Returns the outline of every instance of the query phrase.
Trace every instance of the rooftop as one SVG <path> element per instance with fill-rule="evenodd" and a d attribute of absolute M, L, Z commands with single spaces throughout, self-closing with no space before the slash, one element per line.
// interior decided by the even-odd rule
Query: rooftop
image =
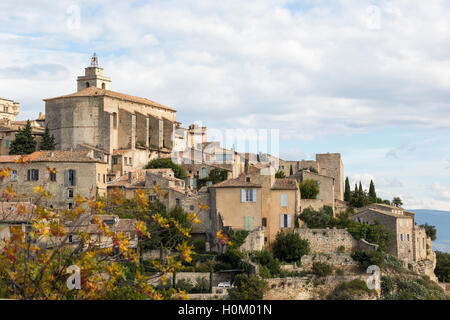
<path fill-rule="evenodd" d="M 89 151 L 85 150 L 73 151 L 65 151 L 56 150 L 52 151 L 37 151 L 31 154 L 27 155 L 8 155 L 0 156 L 0 163 L 12 163 L 18 161 L 23 157 L 23 160 L 27 162 L 91 162 L 98 162 L 103 163 L 103 160 L 93 158 L 88 155 Z"/>
<path fill-rule="evenodd" d="M 66 95 L 53 98 L 44 99 L 44 101 L 50 101 L 64 98 L 79 97 L 109 97 L 126 101 L 147 105 L 153 107 L 164 109 L 171 111 L 176 112 L 176 110 L 166 106 L 145 98 L 138 97 L 117 92 L 109 90 L 97 88 L 98 87 L 90 87 L 85 89 L 84 89 L 74 93 Z"/>
<path fill-rule="evenodd" d="M 274 190 L 298 190 L 298 185 L 296 180 L 294 179 L 285 178 L 283 179 L 276 179 L 271 189 Z"/>

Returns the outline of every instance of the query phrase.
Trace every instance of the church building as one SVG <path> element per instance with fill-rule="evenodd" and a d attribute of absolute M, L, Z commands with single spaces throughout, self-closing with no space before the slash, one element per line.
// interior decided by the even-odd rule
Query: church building
<path fill-rule="evenodd" d="M 98 57 L 94 54 L 89 67 L 85 68 L 85 75 L 77 77 L 77 92 L 54 98 L 44 99 L 45 103 L 46 122 L 55 138 L 57 150 L 74 150 L 90 148 L 104 154 L 104 158 L 110 165 L 109 181 L 113 176 L 119 176 L 136 169 L 141 168 L 151 159 L 158 157 L 170 157 L 173 146 L 173 136 L 177 125 L 176 118 L 176 110 L 148 99 L 117 92 L 111 90 L 111 79 L 103 75 L 103 69 L 98 66 Z"/>

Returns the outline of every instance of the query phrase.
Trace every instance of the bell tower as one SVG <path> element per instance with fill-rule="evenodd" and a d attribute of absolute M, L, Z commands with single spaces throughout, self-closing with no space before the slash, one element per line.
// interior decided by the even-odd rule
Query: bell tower
<path fill-rule="evenodd" d="M 95 52 L 91 59 L 91 63 L 89 67 L 85 68 L 85 75 L 77 77 L 77 92 L 87 88 L 92 87 L 97 87 L 95 88 L 110 90 L 111 83 L 111 79 L 107 77 L 103 76 L 103 68 L 98 67 L 98 58 Z"/>

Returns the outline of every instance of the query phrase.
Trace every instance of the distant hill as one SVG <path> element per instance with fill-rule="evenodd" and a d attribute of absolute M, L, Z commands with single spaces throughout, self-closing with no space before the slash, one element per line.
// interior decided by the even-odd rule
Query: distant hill
<path fill-rule="evenodd" d="M 429 210 L 425 209 L 407 209 L 415 213 L 416 213 L 415 220 L 417 224 L 422 224 L 427 223 L 435 226 L 437 230 L 437 239 L 433 243 L 433 251 L 442 251 L 450 253 L 450 211 Z"/>

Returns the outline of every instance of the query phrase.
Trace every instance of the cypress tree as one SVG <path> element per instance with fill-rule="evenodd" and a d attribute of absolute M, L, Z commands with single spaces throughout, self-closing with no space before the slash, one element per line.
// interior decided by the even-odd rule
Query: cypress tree
<path fill-rule="evenodd" d="M 54 150 L 55 148 L 55 143 L 54 136 L 50 134 L 50 131 L 47 125 L 46 126 L 45 132 L 44 134 L 42 143 L 40 147 L 40 150 Z"/>
<path fill-rule="evenodd" d="M 362 184 L 360 180 L 359 187 L 359 192 L 362 193 L 363 191 Z"/>
<path fill-rule="evenodd" d="M 293 168 L 291 163 L 290 168 L 290 174 L 291 176 L 295 173 L 293 173 Z"/>
<path fill-rule="evenodd" d="M 344 200 L 345 201 L 350 202 L 351 200 L 351 192 L 350 185 L 348 177 L 346 177 L 345 183 Z"/>
<path fill-rule="evenodd" d="M 36 141 L 32 134 L 31 122 L 27 119 L 27 123 L 24 129 L 19 129 L 14 140 L 11 142 L 9 154 L 12 155 L 17 155 L 30 154 L 36 151 Z"/>
<path fill-rule="evenodd" d="M 377 200 L 377 198 L 374 184 L 372 180 L 370 181 L 369 194 L 368 192 L 369 197 L 369 201 L 372 203 L 375 203 Z"/>

